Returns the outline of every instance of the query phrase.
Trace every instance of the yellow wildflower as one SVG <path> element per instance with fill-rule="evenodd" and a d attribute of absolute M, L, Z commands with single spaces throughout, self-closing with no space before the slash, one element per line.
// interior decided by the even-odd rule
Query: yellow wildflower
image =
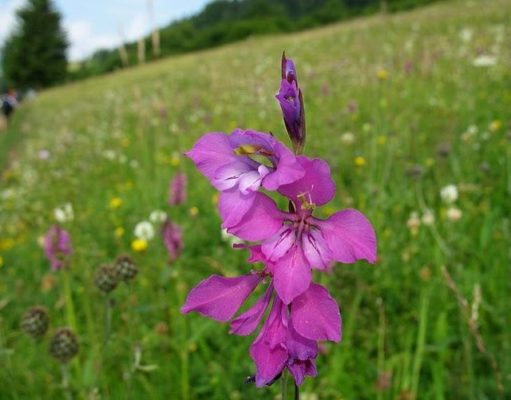
<path fill-rule="evenodd" d="M 198 207 L 194 206 L 189 209 L 189 214 L 193 217 L 194 217 L 198 215 L 199 211 Z"/>
<path fill-rule="evenodd" d="M 117 209 L 121 207 L 123 203 L 123 200 L 119 197 L 114 197 L 110 199 L 109 206 L 110 209 Z"/>
<path fill-rule="evenodd" d="M 120 238 L 124 236 L 125 231 L 123 227 L 117 227 L 114 232 L 114 235 L 116 238 Z"/>
<path fill-rule="evenodd" d="M 128 137 L 124 137 L 121 142 L 121 145 L 126 148 L 127 147 L 130 145 L 130 139 Z"/>
<path fill-rule="evenodd" d="M 143 239 L 134 239 L 131 244 L 132 251 L 141 252 L 145 251 L 148 247 L 148 243 L 147 240 Z"/>
<path fill-rule="evenodd" d="M 495 132 L 501 129 L 502 125 L 502 122 L 499 120 L 493 120 L 489 126 L 490 131 Z"/>
<path fill-rule="evenodd" d="M 382 68 L 383 69 L 378 70 L 377 75 L 378 79 L 381 80 L 387 80 L 389 75 L 388 71 Z"/>
<path fill-rule="evenodd" d="M 14 247 L 15 243 L 15 241 L 14 240 L 10 238 L 5 238 L 7 239 L 0 239 L 0 251 L 4 251 L 9 250 Z"/>
<path fill-rule="evenodd" d="M 383 145 L 385 145 L 387 141 L 387 136 L 385 135 L 380 135 L 377 140 L 378 144 Z"/>
<path fill-rule="evenodd" d="M 361 156 L 357 156 L 354 160 L 354 162 L 355 166 L 360 167 L 361 167 L 365 166 L 366 162 L 365 158 Z"/>
<path fill-rule="evenodd" d="M 179 153 L 175 152 L 173 152 L 171 157 L 170 164 L 175 167 L 179 166 L 180 162 L 180 158 Z"/>

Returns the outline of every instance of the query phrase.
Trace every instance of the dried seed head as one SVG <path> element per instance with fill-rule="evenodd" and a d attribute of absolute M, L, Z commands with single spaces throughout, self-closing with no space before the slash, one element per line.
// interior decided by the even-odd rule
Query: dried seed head
<path fill-rule="evenodd" d="M 35 339 L 41 338 L 45 334 L 48 329 L 49 325 L 49 318 L 47 310 L 43 307 L 35 306 L 26 311 L 21 321 L 21 329 L 27 334 Z"/>
<path fill-rule="evenodd" d="M 113 266 L 108 265 L 104 265 L 99 268 L 96 274 L 94 282 L 96 286 L 100 290 L 104 293 L 108 293 L 115 289 L 117 285 L 118 281 L 118 277 L 115 270 Z"/>
<path fill-rule="evenodd" d="M 116 261 L 114 267 L 115 273 L 118 279 L 127 282 L 135 278 L 138 272 L 138 268 L 132 259 L 128 256 L 119 256 Z"/>
<path fill-rule="evenodd" d="M 62 363 L 66 363 L 72 359 L 78 353 L 79 349 L 78 341 L 76 335 L 68 328 L 59 328 L 54 335 L 51 340 L 49 347 L 49 351 L 52 356 L 56 359 Z"/>

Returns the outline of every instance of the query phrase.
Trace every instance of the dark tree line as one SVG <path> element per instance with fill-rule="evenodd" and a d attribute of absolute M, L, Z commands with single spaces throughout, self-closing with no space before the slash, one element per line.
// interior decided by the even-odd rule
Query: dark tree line
<path fill-rule="evenodd" d="M 216 0 L 209 3 L 199 14 L 174 22 L 160 30 L 160 57 L 213 47 L 260 34 L 297 31 L 380 11 L 383 4 L 389 13 L 433 2 L 435 0 Z M 99 50 L 68 72 L 66 57 L 67 38 L 61 27 L 61 18 L 54 6 L 52 0 L 27 0 L 27 4 L 17 12 L 17 27 L 5 44 L 3 50 L 3 73 L 10 85 L 22 88 L 37 88 L 49 86 L 68 79 L 75 80 L 105 73 L 121 68 L 122 64 L 118 49 Z M 134 64 L 137 59 L 137 43 L 128 43 L 126 47 L 129 63 Z M 145 42 L 150 43 L 150 38 L 144 38 Z"/>
<path fill-rule="evenodd" d="M 210 3 L 198 14 L 172 23 L 160 31 L 162 56 L 177 54 L 217 46 L 259 34 L 297 31 L 359 16 L 379 12 L 383 4 L 390 13 L 433 2 L 435 0 L 217 0 Z M 111 71 L 121 67 L 121 60 L 117 50 L 100 50 L 82 63 L 80 67 L 73 72 L 73 79 L 78 79 Z M 131 43 L 126 46 L 130 62 L 136 64 L 137 54 L 137 43 Z M 151 38 L 146 38 L 148 44 Z"/>

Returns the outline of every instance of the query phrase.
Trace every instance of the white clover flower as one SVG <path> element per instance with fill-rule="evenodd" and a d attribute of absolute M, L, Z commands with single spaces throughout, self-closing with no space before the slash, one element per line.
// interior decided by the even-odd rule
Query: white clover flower
<path fill-rule="evenodd" d="M 227 230 L 228 229 L 221 229 L 221 237 L 224 242 L 226 242 L 230 243 L 231 246 L 235 244 L 242 244 L 243 242 L 244 241 L 235 236 L 228 233 Z"/>
<path fill-rule="evenodd" d="M 409 219 L 407 221 L 407 225 L 408 227 L 412 233 L 412 234 L 416 234 L 418 232 L 418 228 L 419 228 L 421 224 L 421 220 L 419 219 L 418 214 L 417 212 L 412 212 L 410 215 Z"/>
<path fill-rule="evenodd" d="M 352 144 L 355 140 L 353 133 L 349 132 L 347 132 L 342 135 L 341 136 L 341 142 L 344 144 L 348 145 Z"/>
<path fill-rule="evenodd" d="M 167 217 L 167 213 L 161 210 L 155 210 L 151 212 L 149 216 L 149 220 L 153 223 L 161 223 L 165 221 Z"/>
<path fill-rule="evenodd" d="M 15 198 L 17 193 L 16 194 L 16 190 L 13 188 L 9 188 L 2 191 L 1 194 L 2 199 L 7 200 Z"/>
<path fill-rule="evenodd" d="M 473 35 L 473 31 L 469 28 L 465 28 L 461 30 L 459 35 L 462 41 L 466 43 L 470 42 L 472 39 Z"/>
<path fill-rule="evenodd" d="M 103 153 L 103 155 L 106 159 L 111 160 L 115 160 L 115 159 L 117 155 L 115 151 L 113 150 L 105 150 Z"/>
<path fill-rule="evenodd" d="M 143 221 L 141 222 L 140 222 L 136 225 L 134 230 L 134 234 L 136 238 L 149 241 L 150 240 L 154 237 L 155 233 L 154 228 L 151 222 L 147 221 Z"/>
<path fill-rule="evenodd" d="M 458 198 L 458 191 L 457 187 L 453 184 L 450 184 L 441 189 L 440 195 L 443 201 L 447 203 L 451 203 L 455 202 Z"/>
<path fill-rule="evenodd" d="M 462 215 L 462 211 L 459 208 L 455 207 L 450 207 L 447 211 L 447 217 L 449 221 L 455 222 L 461 219 Z"/>
<path fill-rule="evenodd" d="M 474 59 L 472 64 L 477 67 L 490 67 L 496 65 L 498 59 L 494 56 L 488 55 L 481 55 Z"/>
<path fill-rule="evenodd" d="M 433 225 L 435 221 L 435 218 L 433 213 L 431 210 L 427 209 L 423 214 L 421 220 L 421 221 L 424 225 L 429 226 Z"/>
<path fill-rule="evenodd" d="M 55 208 L 54 211 L 54 216 L 57 221 L 58 222 L 63 223 L 71 221 L 74 219 L 74 213 L 73 209 L 72 204 L 68 203 L 66 203 L 61 207 Z"/>

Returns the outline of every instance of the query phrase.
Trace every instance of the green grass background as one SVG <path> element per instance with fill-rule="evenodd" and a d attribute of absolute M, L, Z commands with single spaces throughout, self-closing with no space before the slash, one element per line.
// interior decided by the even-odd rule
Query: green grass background
<path fill-rule="evenodd" d="M 243 380 L 255 370 L 247 352 L 251 339 L 228 335 L 228 327 L 195 315 L 181 316 L 178 310 L 190 288 L 211 273 L 234 275 L 249 270 L 245 251 L 234 251 L 221 237 L 213 189 L 182 154 L 206 131 L 229 131 L 239 127 L 273 132 L 281 141 L 288 141 L 274 95 L 279 87 L 281 51 L 295 60 L 305 100 L 308 137 L 305 154 L 328 160 L 338 189 L 333 203 L 315 212 L 323 217 L 341 208 L 356 207 L 372 220 L 379 238 L 378 264 L 337 265 L 331 274 L 314 276 L 338 299 L 343 315 L 343 341 L 338 345 L 326 344 L 318 362 L 319 376 L 303 384 L 302 399 L 491 399 L 511 397 L 511 235 L 510 231 L 511 157 L 511 4 L 509 0 L 443 2 L 407 13 L 371 17 L 302 33 L 251 39 L 218 49 L 176 57 L 118 73 L 42 92 L 18 110 L 8 130 L 0 134 L 1 179 L 0 208 L 0 399 L 61 399 L 67 394 L 79 399 L 274 399 L 280 387 L 257 389 Z M 80 356 L 71 364 L 69 390 L 62 389 L 59 365 L 47 354 L 48 341 L 33 342 L 19 331 L 19 321 L 25 309 L 37 303 L 48 307 L 53 329 L 70 324 L 80 337 Z M 104 298 L 92 284 L 96 268 L 123 253 L 133 254 L 141 270 L 133 285 L 116 289 L 111 341 L 103 348 Z M 160 238 L 153 239 L 145 253 L 132 253 L 133 227 L 156 209 L 164 209 L 184 230 L 185 249 L 180 259 L 169 265 Z M 74 250 L 70 270 L 51 272 L 38 241 L 54 220 L 53 209 L 67 202 L 72 203 L 76 219 L 63 225 L 72 234 Z M 189 180 L 187 203 L 173 208 L 167 205 L 168 181 L 179 171 L 185 171 Z M 450 221 L 439 193 L 447 184 L 457 184 L 460 194 L 455 206 L 463 212 L 460 221 Z M 432 226 L 421 225 L 414 236 L 407 224 L 412 211 L 422 215 L 429 208 L 436 218 Z M 472 318 L 470 324 L 441 270 L 446 267 Z M 476 67 L 472 62 L 482 53 L 496 55 L 496 66 Z M 114 197 L 122 198 L 121 208 L 108 207 Z M 341 139 L 347 131 L 355 136 L 351 145 Z M 37 156 L 44 148 L 52 153 L 48 161 Z M 447 157 L 437 154 L 447 143 L 451 149 Z M 126 233 L 119 239 L 113 233 L 121 227 Z M 482 301 L 473 301 L 479 287 Z"/>

